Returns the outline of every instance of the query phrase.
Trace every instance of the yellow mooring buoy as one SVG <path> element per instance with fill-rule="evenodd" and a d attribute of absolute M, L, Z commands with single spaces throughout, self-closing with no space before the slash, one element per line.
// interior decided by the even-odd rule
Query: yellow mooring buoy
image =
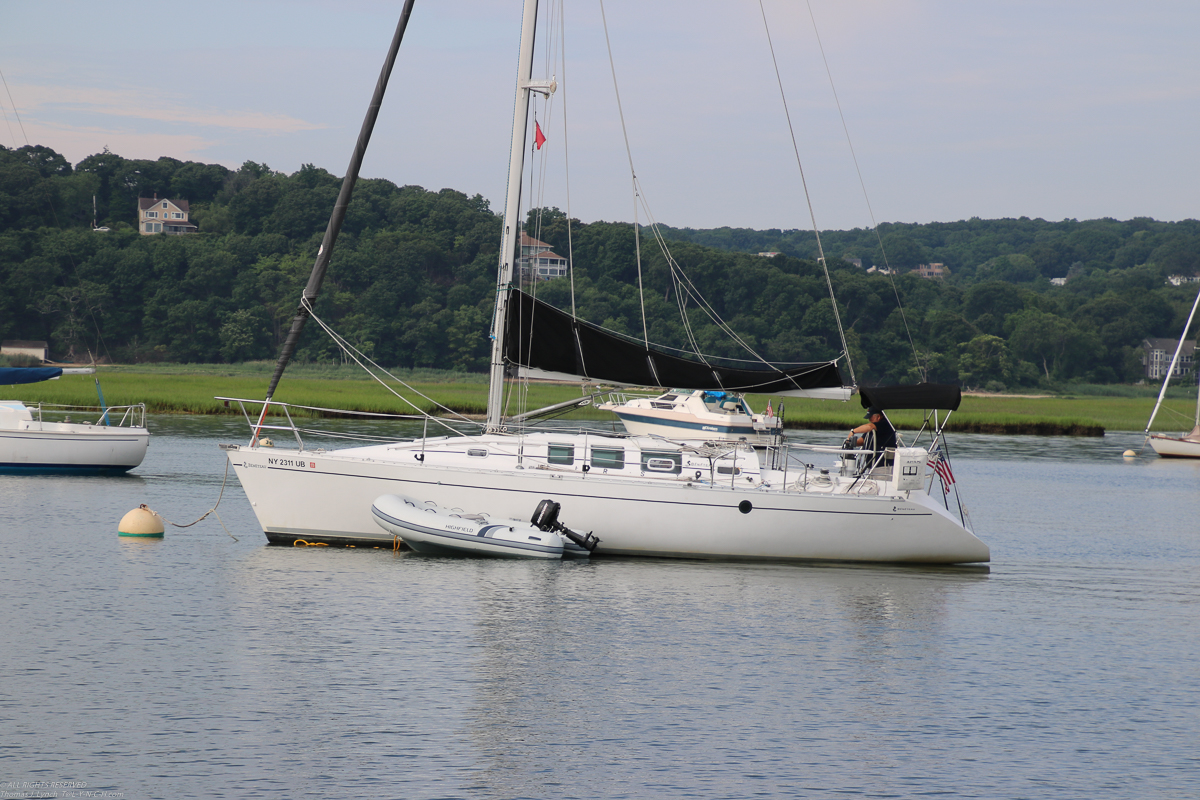
<path fill-rule="evenodd" d="M 1123 457 L 1128 459 L 1137 457 L 1138 453 L 1132 449 L 1128 449 L 1123 452 Z"/>
<path fill-rule="evenodd" d="M 143 503 L 137 508 L 132 510 L 125 515 L 120 522 L 118 528 L 118 536 L 145 538 L 163 538 L 165 529 L 163 518 Z"/>

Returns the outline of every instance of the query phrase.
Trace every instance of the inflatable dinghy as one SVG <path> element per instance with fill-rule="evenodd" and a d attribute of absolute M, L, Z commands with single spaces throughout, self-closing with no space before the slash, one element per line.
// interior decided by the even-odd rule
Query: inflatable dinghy
<path fill-rule="evenodd" d="M 567 529 L 557 522 L 558 504 L 544 499 L 538 506 L 533 522 L 493 519 L 485 514 L 470 514 L 440 507 L 430 501 L 420 501 L 403 495 L 391 494 L 378 497 L 372 505 L 372 516 L 380 527 L 399 537 L 414 551 L 430 554 L 455 552 L 496 557 L 558 559 L 565 557 L 587 557 L 599 541 L 592 534 L 581 535 Z"/>

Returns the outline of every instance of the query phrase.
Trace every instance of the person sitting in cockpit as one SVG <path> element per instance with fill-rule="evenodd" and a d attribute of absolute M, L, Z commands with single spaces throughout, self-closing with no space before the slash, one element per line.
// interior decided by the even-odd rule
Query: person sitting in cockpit
<path fill-rule="evenodd" d="M 872 450 L 878 456 L 889 449 L 894 449 L 897 445 L 896 430 L 880 409 L 876 407 L 870 407 L 864 419 L 869 420 L 864 424 L 852 429 L 846 443 L 848 449 L 862 447 Z M 887 459 L 881 464 L 886 465 L 891 464 L 891 459 Z"/>

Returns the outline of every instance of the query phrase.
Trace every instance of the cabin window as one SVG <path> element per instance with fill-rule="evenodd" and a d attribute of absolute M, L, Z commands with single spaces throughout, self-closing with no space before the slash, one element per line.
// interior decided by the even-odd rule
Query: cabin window
<path fill-rule="evenodd" d="M 609 448 L 593 447 L 591 451 L 591 465 L 593 469 L 624 469 L 624 450 L 620 448 Z"/>
<path fill-rule="evenodd" d="M 468 457 L 482 458 L 487 457 L 489 451 L 485 448 L 469 448 L 467 452 Z"/>
<path fill-rule="evenodd" d="M 548 447 L 548 454 L 547 461 L 550 464 L 565 465 L 573 465 L 574 461 L 574 445 L 566 444 L 550 444 Z"/>
<path fill-rule="evenodd" d="M 641 451 L 641 466 L 643 471 L 647 472 L 669 474 L 680 474 L 682 467 L 682 456 L 679 452 L 665 451 Z"/>
<path fill-rule="evenodd" d="M 723 475 L 741 475 L 741 468 L 730 466 L 717 466 L 717 473 Z"/>

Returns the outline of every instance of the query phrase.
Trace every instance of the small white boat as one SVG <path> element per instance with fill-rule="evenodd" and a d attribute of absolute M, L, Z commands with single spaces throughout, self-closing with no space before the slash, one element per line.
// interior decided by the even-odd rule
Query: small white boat
<path fill-rule="evenodd" d="M 1165 397 L 1170 380 L 1176 369 L 1187 335 L 1200 303 L 1200 292 L 1198 292 L 1177 344 L 1174 355 L 1166 371 L 1159 395 L 1146 427 L 1144 445 L 1147 441 L 1158 455 L 1165 458 L 1200 458 L 1200 391 L 1198 394 L 1194 425 L 1190 432 L 1174 436 L 1162 434 L 1151 434 L 1150 430 Z"/>
<path fill-rule="evenodd" d="M 595 537 L 576 535 L 557 523 L 558 503 L 543 500 L 534 516 L 538 523 L 492 518 L 485 514 L 469 514 L 457 509 L 446 509 L 430 501 L 424 502 L 402 495 L 390 494 L 378 497 L 372 505 L 372 514 L 376 523 L 385 530 L 400 538 L 414 551 L 430 554 L 452 552 L 512 558 L 560 559 L 564 557 L 587 557 L 595 546 Z"/>
<path fill-rule="evenodd" d="M 0 473 L 122 473 L 140 465 L 148 449 L 149 432 L 145 425 L 145 404 L 111 407 L 62 406 L 40 403 L 28 405 L 20 401 L 0 401 Z M 57 378 L 65 372 L 62 368 L 0 368 L 0 384 L 30 383 Z"/>
<path fill-rule="evenodd" d="M 783 430 L 782 407 L 779 417 L 772 413 L 754 414 L 741 394 L 732 392 L 693 390 L 671 390 L 655 397 L 631 397 L 613 393 L 608 401 L 596 407 L 616 413 L 628 432 L 634 435 L 655 435 L 674 440 L 744 441 L 754 446 L 766 447 L 779 444 Z"/>
<path fill-rule="evenodd" d="M 1149 440 L 1152 447 L 1160 457 L 1171 458 L 1200 458 L 1200 425 L 1196 426 L 1190 433 L 1176 437 L 1157 434 L 1150 435 Z"/>

